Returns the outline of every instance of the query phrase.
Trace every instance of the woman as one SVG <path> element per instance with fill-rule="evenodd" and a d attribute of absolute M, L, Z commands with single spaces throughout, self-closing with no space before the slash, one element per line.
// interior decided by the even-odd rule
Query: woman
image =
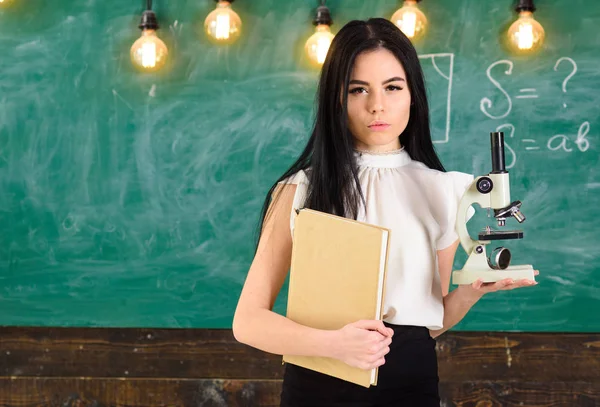
<path fill-rule="evenodd" d="M 454 228 L 457 203 L 474 176 L 457 172 L 446 172 L 435 152 L 430 134 L 428 106 L 424 81 L 417 53 L 408 39 L 397 27 L 383 18 L 349 22 L 335 37 L 323 66 L 318 91 L 318 105 L 314 130 L 301 156 L 270 190 L 263 207 L 259 243 L 238 303 L 233 323 L 233 332 L 238 341 L 270 353 L 332 357 L 363 370 L 379 367 L 378 385 L 366 388 L 293 365 L 286 365 L 281 400 L 281 406 L 439 406 L 437 363 L 434 338 L 458 323 L 484 293 L 532 285 L 533 281 L 502 281 L 492 284 L 473 283 L 448 292 L 454 255 L 459 243 Z M 392 229 L 383 321 L 357 321 L 334 331 L 320 330 L 301 325 L 271 311 L 290 266 L 294 210 L 302 206 L 383 226 Z"/>

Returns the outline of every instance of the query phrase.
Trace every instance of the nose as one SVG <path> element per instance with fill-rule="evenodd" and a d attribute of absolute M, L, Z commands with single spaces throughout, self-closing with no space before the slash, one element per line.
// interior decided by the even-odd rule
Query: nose
<path fill-rule="evenodd" d="M 384 107 L 383 96 L 381 92 L 377 91 L 372 91 L 371 96 L 369 103 L 369 111 L 372 113 L 384 112 Z"/>

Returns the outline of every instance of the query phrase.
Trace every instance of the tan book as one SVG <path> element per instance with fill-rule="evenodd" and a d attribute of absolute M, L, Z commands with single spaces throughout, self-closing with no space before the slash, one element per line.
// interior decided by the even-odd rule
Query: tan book
<path fill-rule="evenodd" d="M 336 330 L 359 320 L 382 320 L 386 271 L 390 233 L 389 229 L 308 209 L 302 209 L 297 214 L 295 222 L 287 307 L 287 317 L 300 324 L 319 329 Z M 352 367 L 341 361 L 331 358 L 284 355 L 283 361 L 345 380 L 366 387 L 377 384 L 378 369 L 365 370 Z"/>

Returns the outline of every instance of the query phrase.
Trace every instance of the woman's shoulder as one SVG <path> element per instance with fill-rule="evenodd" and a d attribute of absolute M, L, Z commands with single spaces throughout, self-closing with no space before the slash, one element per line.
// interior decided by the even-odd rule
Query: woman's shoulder
<path fill-rule="evenodd" d="M 438 179 L 443 182 L 448 183 L 452 183 L 461 184 L 473 182 L 474 176 L 468 173 L 457 171 L 442 171 L 435 169 L 428 168 L 424 163 L 417 161 L 412 160 L 408 167 L 418 171 L 423 175 L 432 177 Z"/>
<path fill-rule="evenodd" d="M 300 170 L 285 178 L 281 181 L 280 180 L 279 184 L 288 184 L 297 185 L 301 184 L 308 185 L 309 183 L 308 174 L 310 171 L 310 169 L 303 169 L 305 170 Z"/>
<path fill-rule="evenodd" d="M 429 191 L 437 197 L 439 193 L 444 198 L 439 200 L 439 203 L 448 202 L 448 200 L 453 201 L 460 198 L 470 186 L 474 179 L 474 175 L 468 173 L 457 171 L 442 171 L 430 168 L 418 161 L 414 161 L 410 163 L 410 168 L 415 172 L 411 175 L 417 178 L 420 185 L 426 186 Z M 438 197 L 433 199 L 438 201 Z"/>
<path fill-rule="evenodd" d="M 449 171 L 444 173 L 448 183 L 452 184 L 456 190 L 463 192 L 474 180 L 474 175 L 468 173 L 456 171 Z"/>

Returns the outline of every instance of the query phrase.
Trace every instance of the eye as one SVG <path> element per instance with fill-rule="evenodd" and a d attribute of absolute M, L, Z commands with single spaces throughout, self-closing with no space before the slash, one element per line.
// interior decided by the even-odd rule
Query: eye
<path fill-rule="evenodd" d="M 366 89 L 362 87 L 357 87 L 350 90 L 349 91 L 350 94 L 354 94 L 363 93 L 364 90 L 366 93 Z"/>
<path fill-rule="evenodd" d="M 397 87 L 399 86 L 391 85 L 387 87 L 387 90 L 398 91 L 396 90 L 401 90 L 404 88 Z"/>

